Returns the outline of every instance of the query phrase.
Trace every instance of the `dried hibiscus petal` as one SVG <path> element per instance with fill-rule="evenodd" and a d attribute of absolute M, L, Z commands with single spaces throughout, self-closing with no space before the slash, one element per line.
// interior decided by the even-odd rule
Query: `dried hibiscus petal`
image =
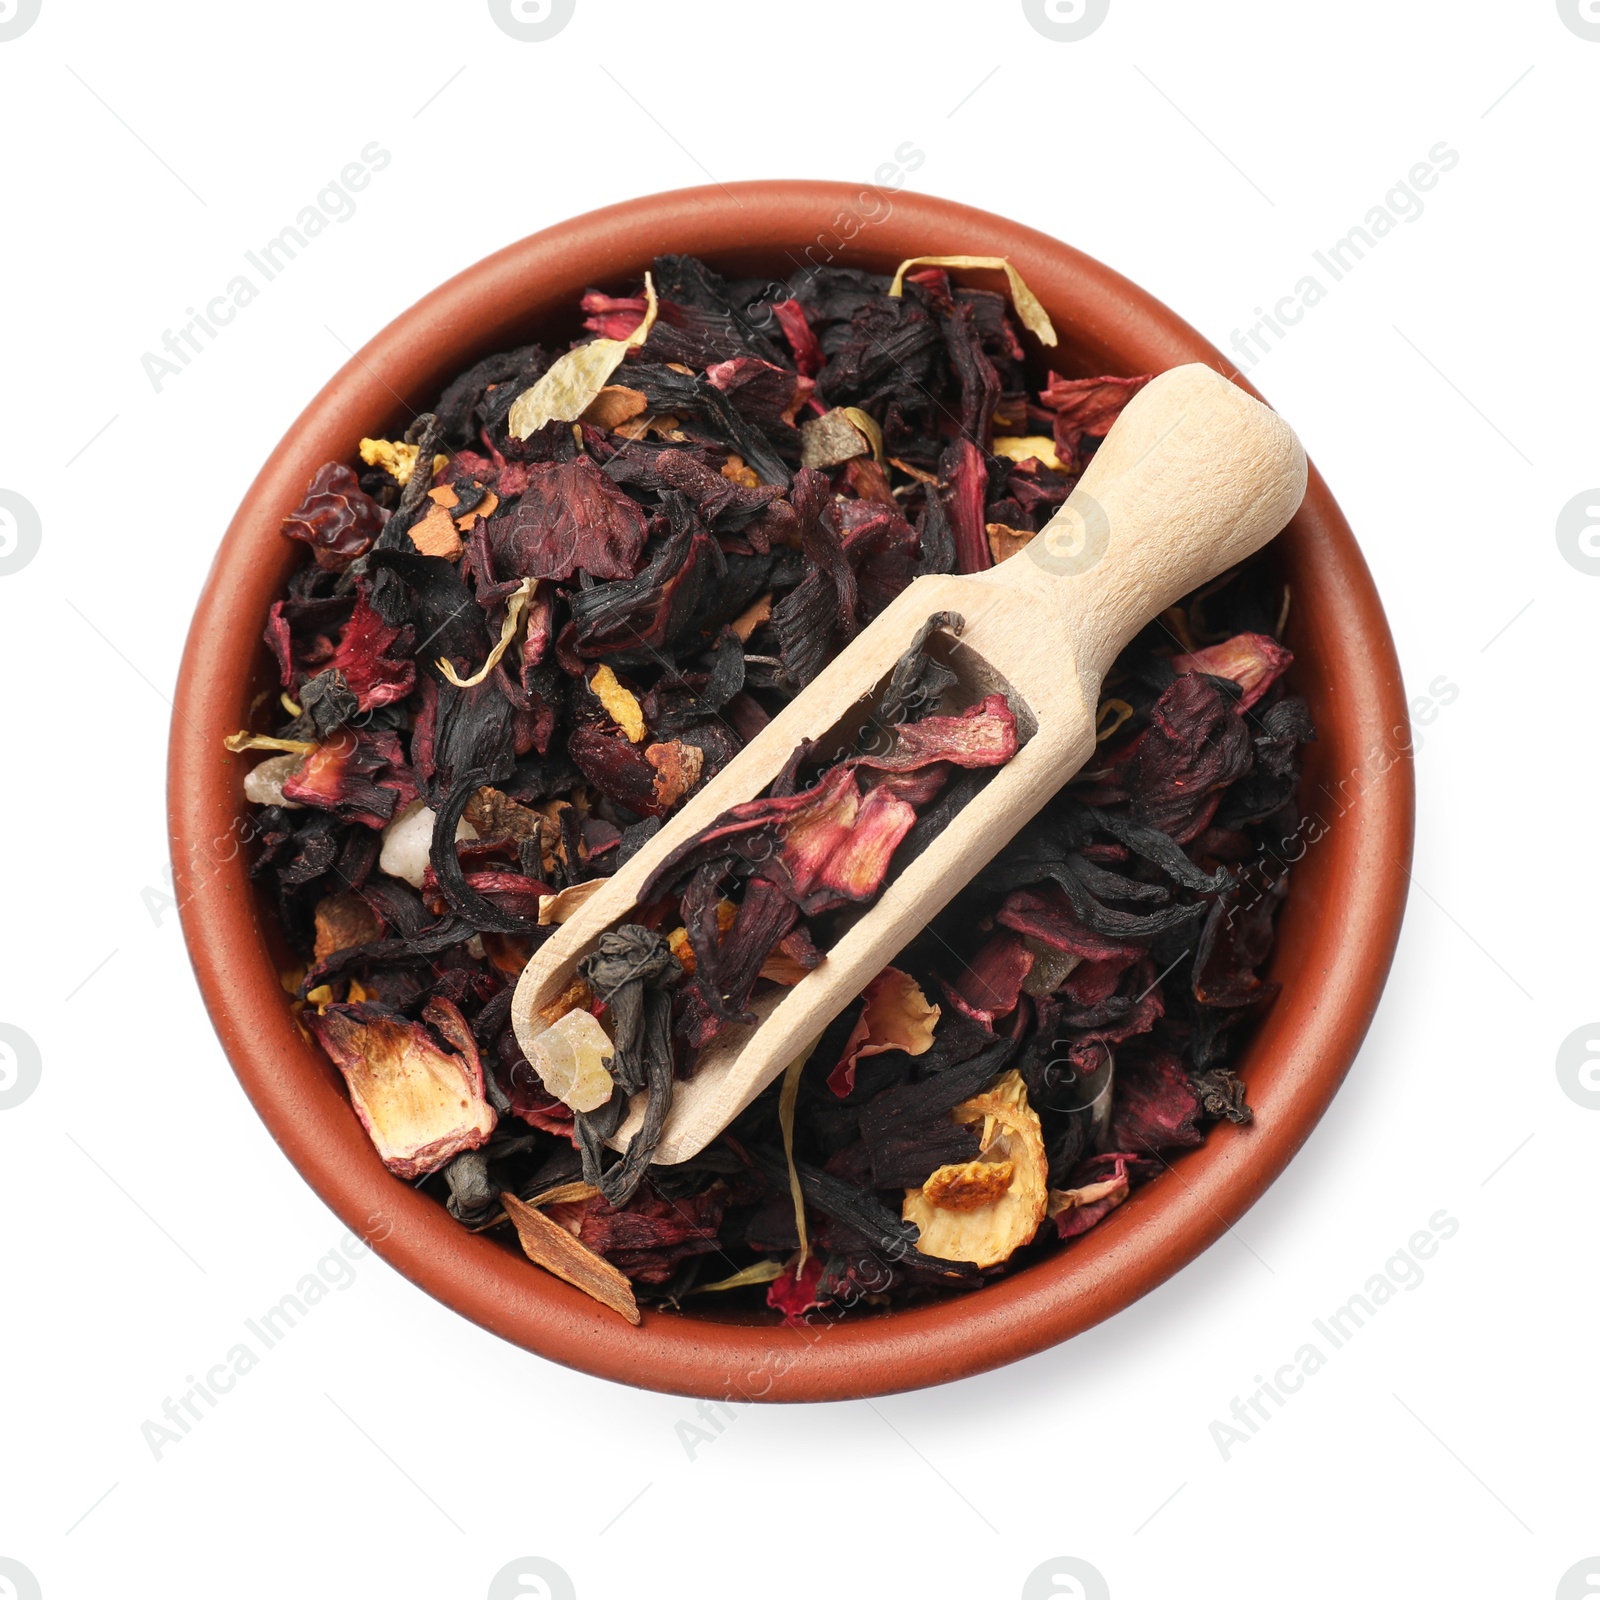
<path fill-rule="evenodd" d="M 1227 678 L 1239 684 L 1243 692 L 1237 708 L 1241 713 L 1252 708 L 1293 663 L 1293 654 L 1269 635 L 1243 632 L 1223 642 L 1195 651 L 1173 656 L 1171 665 L 1176 673 L 1200 673 Z"/>

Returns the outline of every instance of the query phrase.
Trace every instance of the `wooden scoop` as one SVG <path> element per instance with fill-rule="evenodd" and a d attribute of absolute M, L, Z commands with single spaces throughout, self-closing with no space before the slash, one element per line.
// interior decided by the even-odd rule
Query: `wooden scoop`
<path fill-rule="evenodd" d="M 702 1050 L 694 1078 L 678 1083 L 654 1161 L 671 1165 L 696 1155 L 796 1058 L 808 1053 L 829 1023 L 1082 767 L 1096 747 L 1095 721 L 1102 676 L 1132 636 L 1175 601 L 1256 551 L 1283 527 L 1303 499 L 1307 466 L 1298 439 L 1284 421 L 1212 370 L 1196 363 L 1159 375 L 1127 404 L 1068 501 L 1025 549 L 994 569 L 966 576 L 921 576 L 907 589 L 538 950 L 520 977 L 511 1013 L 524 1052 L 546 1025 L 536 1013 L 561 994 L 600 935 L 630 918 L 640 889 L 662 859 L 732 806 L 760 796 L 803 742 L 831 733 L 852 737 L 862 709 L 931 614 L 957 612 L 966 625 L 940 655 L 959 676 L 942 709 L 959 709 L 999 689 L 1018 719 L 1019 750 L 795 986 L 755 999 L 756 1026 L 731 1026 Z M 642 1118 L 642 1095 L 612 1143 L 625 1148 Z"/>

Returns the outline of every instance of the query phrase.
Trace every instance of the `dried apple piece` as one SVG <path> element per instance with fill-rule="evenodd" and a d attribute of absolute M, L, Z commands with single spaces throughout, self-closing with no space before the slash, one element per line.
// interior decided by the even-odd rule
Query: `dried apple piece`
<path fill-rule="evenodd" d="M 642 1321 L 630 1283 L 618 1269 L 587 1248 L 566 1229 L 514 1195 L 503 1192 L 500 1200 L 516 1231 L 527 1258 L 614 1311 L 636 1327 Z"/>
<path fill-rule="evenodd" d="M 375 1003 L 332 1005 L 318 1013 L 307 1011 L 302 1018 L 345 1078 L 354 1109 L 389 1171 L 408 1180 L 432 1174 L 460 1153 L 484 1145 L 496 1125 L 496 1114 L 486 1101 L 482 1067 L 471 1030 L 457 1008 L 447 999 L 434 998 L 422 1009 L 423 1022 L 411 1022 L 399 1013 Z M 424 1023 L 431 1025 L 452 1049 L 443 1049 Z"/>
<path fill-rule="evenodd" d="M 1048 1163 L 1039 1118 L 1028 1104 L 1026 1086 L 1015 1069 L 1004 1073 L 989 1090 L 955 1107 L 951 1120 L 978 1130 L 982 1142 L 977 1160 L 940 1168 L 921 1187 L 907 1191 L 902 1216 L 919 1227 L 918 1249 L 925 1255 L 987 1267 L 1007 1260 L 1016 1249 L 1032 1240 L 1045 1216 L 1048 1196 Z"/>

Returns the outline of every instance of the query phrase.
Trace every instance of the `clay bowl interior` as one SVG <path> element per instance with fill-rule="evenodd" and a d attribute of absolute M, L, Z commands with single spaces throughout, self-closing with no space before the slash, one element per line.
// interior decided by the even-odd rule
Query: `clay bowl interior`
<path fill-rule="evenodd" d="M 1061 341 L 1044 364 L 1071 376 L 1154 371 L 1197 360 L 1234 376 L 1232 365 L 1169 310 L 1107 268 L 1037 231 L 952 202 L 816 182 L 768 182 L 680 191 L 632 201 L 570 221 L 511 246 L 454 278 L 382 331 L 312 401 L 262 469 L 226 533 L 192 624 L 179 681 L 169 765 L 169 816 L 184 928 L 201 988 L 225 1051 L 265 1123 L 310 1184 L 399 1271 L 463 1315 L 538 1354 L 614 1380 L 685 1394 L 793 1400 L 863 1397 L 936 1383 L 995 1367 L 1070 1337 L 1133 1302 L 1204 1250 L 1254 1202 L 1304 1141 L 1347 1071 L 1377 1003 L 1399 931 L 1413 822 L 1408 723 L 1394 647 L 1363 559 L 1338 508 L 1315 470 L 1304 506 L 1273 549 L 1295 599 L 1286 639 L 1297 656 L 1291 687 L 1308 701 L 1319 737 L 1308 749 L 1302 804 L 1324 824 L 1287 847 L 1297 859 L 1268 975 L 1284 986 L 1235 1064 L 1247 1084 L 1256 1122 L 1243 1130 L 1224 1123 L 1072 1246 L 985 1289 L 902 1312 L 827 1317 L 802 1330 L 757 1313 L 647 1311 L 638 1330 L 526 1261 L 507 1239 L 467 1233 L 435 1202 L 386 1172 L 353 1114 L 336 1070 L 296 1029 L 277 975 L 287 953 L 248 877 L 251 823 L 240 785 L 248 764 L 221 748 L 277 678 L 260 637 L 267 609 L 303 553 L 277 529 L 323 462 L 352 459 L 361 435 L 395 435 L 462 369 L 488 353 L 537 339 L 557 349 L 581 332 L 578 298 L 590 286 L 618 292 L 660 253 L 694 252 L 729 276 L 785 275 L 807 261 L 889 271 L 912 254 L 1008 255 L 1049 311 Z"/>

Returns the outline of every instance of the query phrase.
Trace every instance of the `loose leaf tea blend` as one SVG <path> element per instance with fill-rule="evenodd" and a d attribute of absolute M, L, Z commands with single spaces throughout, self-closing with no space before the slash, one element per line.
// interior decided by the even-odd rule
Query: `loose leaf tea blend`
<path fill-rule="evenodd" d="M 300 964 L 284 976 L 302 1025 L 344 1077 L 353 1108 L 389 1169 L 625 1318 L 704 1293 L 801 1318 L 834 1303 L 881 1308 L 978 1288 L 1087 1232 L 1219 1120 L 1248 1123 L 1247 1093 L 1228 1061 L 1274 986 L 1261 978 L 1289 874 L 1262 841 L 1291 833 L 1306 708 L 1285 690 L 1287 595 L 1256 560 L 1208 585 L 1140 632 L 1105 680 L 1091 761 L 723 1134 L 686 1163 L 651 1164 L 674 1094 L 704 1051 L 804 977 L 1020 747 L 1019 708 L 998 692 L 964 701 L 949 661 L 964 619 L 935 614 L 847 727 L 797 751 L 765 794 L 723 812 L 654 869 L 628 922 L 601 937 L 523 1055 L 510 1022 L 511 993 L 531 954 L 919 573 L 974 572 L 1016 558 L 1064 501 L 1143 377 L 1062 378 L 1037 364 L 1056 331 L 1013 267 L 997 257 L 917 256 L 890 278 L 849 268 L 804 268 L 784 283 L 728 281 L 693 257 L 662 256 L 633 294 L 585 293 L 585 337 L 564 353 L 531 345 L 489 356 L 458 376 L 399 439 L 370 438 L 317 473 L 282 529 L 310 552 L 265 620 L 281 688 L 227 744 L 250 758 L 244 793 L 259 810 L 256 875 Z"/>

